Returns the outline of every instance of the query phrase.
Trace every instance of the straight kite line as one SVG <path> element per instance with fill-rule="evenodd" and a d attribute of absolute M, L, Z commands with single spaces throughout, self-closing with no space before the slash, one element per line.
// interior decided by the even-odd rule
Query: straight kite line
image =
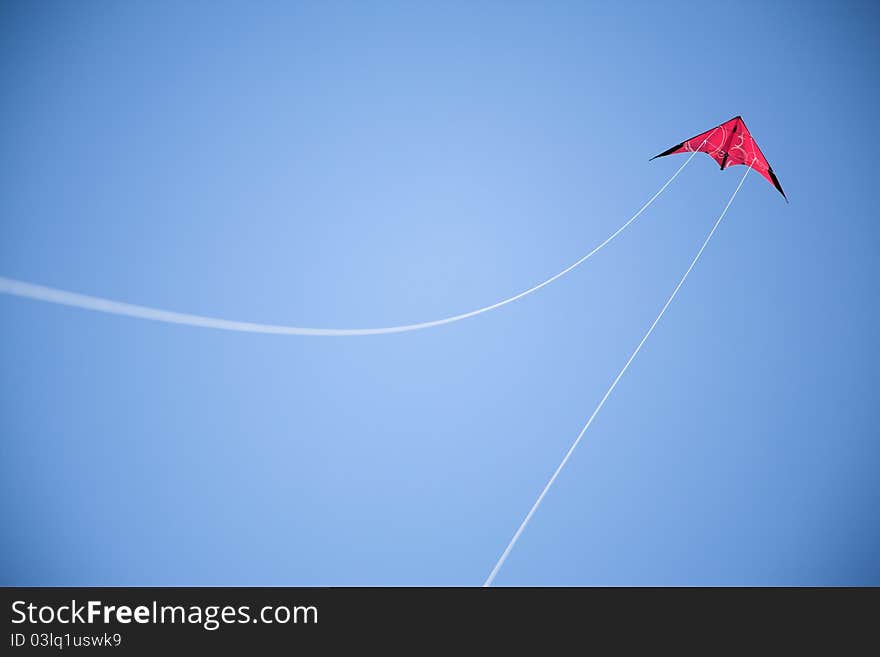
<path fill-rule="evenodd" d="M 753 159 L 714 225 L 687 269 L 648 330 L 623 367 L 617 375 L 569 449 L 515 533 L 484 583 L 482 587 L 490 587 L 494 580 L 519 538 L 551 487 L 577 447 L 582 438 L 628 368 L 635 358 L 655 328 L 696 264 L 724 217 L 745 180 L 755 161 Z"/>
<path fill-rule="evenodd" d="M 697 148 L 662 186 L 632 217 L 594 249 L 565 269 L 531 288 L 496 303 L 468 312 L 436 320 L 413 324 L 374 328 L 339 329 L 286 326 L 239 321 L 182 313 L 91 296 L 0 276 L 0 293 L 50 303 L 128 317 L 189 326 L 250 333 L 284 335 L 321 336 L 357 336 L 399 333 L 429 328 L 455 322 L 494 310 L 524 297 L 550 284 L 579 266 L 603 248 L 623 231 L 650 206 L 673 181 L 697 153 Z"/>

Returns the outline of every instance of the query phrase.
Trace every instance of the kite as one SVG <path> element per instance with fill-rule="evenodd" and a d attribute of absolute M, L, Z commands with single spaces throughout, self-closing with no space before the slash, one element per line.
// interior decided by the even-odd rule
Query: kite
<path fill-rule="evenodd" d="M 757 171 L 787 199 L 777 177 L 740 116 L 736 117 L 675 146 L 651 159 L 677 153 L 689 153 L 688 157 L 661 187 L 628 219 L 603 241 L 571 265 L 531 287 L 499 301 L 467 312 L 418 323 L 368 328 L 327 328 L 269 324 L 226 319 L 179 312 L 87 295 L 0 276 L 0 293 L 55 304 L 111 314 L 186 326 L 250 333 L 311 336 L 361 336 L 399 333 L 441 326 L 493 311 L 534 293 L 569 273 L 603 249 L 637 219 L 664 191 L 699 152 L 709 154 L 720 166 L 721 170 L 740 164 L 748 166 L 708 234 L 652 323 L 613 380 L 515 532 L 482 586 L 491 586 L 514 547 L 600 411 L 651 335 L 701 257 L 752 169 Z"/>
<path fill-rule="evenodd" d="M 721 170 L 740 164 L 750 165 L 781 193 L 787 202 L 787 198 L 776 175 L 746 126 L 741 116 L 739 115 L 714 128 L 691 138 L 655 156 L 651 160 L 673 154 L 697 151 L 707 153 L 720 165 Z"/>
<path fill-rule="evenodd" d="M 646 342 L 694 268 L 730 207 L 750 171 L 754 168 L 788 200 L 774 172 L 752 137 L 741 117 L 737 116 L 732 119 L 673 147 L 651 159 L 677 153 L 689 153 L 688 162 L 699 152 L 707 153 L 719 163 L 721 169 L 743 163 L 747 168 L 714 225 L 657 316 L 616 376 L 544 487 L 503 551 L 483 584 L 484 588 L 492 586 L 493 582 L 522 534 L 603 406 Z"/>

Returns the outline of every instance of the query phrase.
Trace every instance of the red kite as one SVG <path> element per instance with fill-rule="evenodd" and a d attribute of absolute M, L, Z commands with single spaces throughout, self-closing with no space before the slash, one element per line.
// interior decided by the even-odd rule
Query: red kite
<path fill-rule="evenodd" d="M 707 153 L 719 163 L 721 170 L 733 165 L 752 163 L 752 168 L 756 170 L 778 190 L 787 201 L 786 196 L 772 168 L 751 135 L 741 116 L 737 116 L 712 129 L 691 138 L 650 159 L 677 153 L 697 151 Z"/>

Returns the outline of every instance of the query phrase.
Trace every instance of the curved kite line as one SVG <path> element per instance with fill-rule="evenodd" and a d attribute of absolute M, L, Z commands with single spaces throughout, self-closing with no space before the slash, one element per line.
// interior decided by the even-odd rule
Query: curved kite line
<path fill-rule="evenodd" d="M 663 306 L 656 318 L 613 381 L 581 430 L 516 531 L 482 586 L 490 587 L 529 522 L 534 515 L 550 489 L 569 460 L 588 429 L 645 343 L 656 327 L 702 255 L 743 184 L 748 174 L 752 169 L 757 158 L 754 158 L 746 170 L 736 188 L 685 272 Z"/>
<path fill-rule="evenodd" d="M 426 322 L 386 327 L 342 329 L 286 326 L 231 320 L 171 311 L 92 296 L 4 277 L 0 277 L 0 293 L 50 303 L 128 317 L 196 327 L 250 333 L 284 335 L 319 336 L 360 336 L 399 333 L 424 329 L 451 323 L 479 315 L 499 308 L 533 293 L 555 281 L 579 266 L 607 245 L 639 217 L 677 177 L 700 149 L 695 149 L 687 159 L 643 206 L 619 228 L 591 251 L 560 272 L 524 291 L 493 304 L 460 314 Z"/>

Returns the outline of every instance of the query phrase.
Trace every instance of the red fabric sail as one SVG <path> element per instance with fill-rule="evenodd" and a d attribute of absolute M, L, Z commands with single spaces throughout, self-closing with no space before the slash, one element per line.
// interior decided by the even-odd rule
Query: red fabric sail
<path fill-rule="evenodd" d="M 722 170 L 731 166 L 742 164 L 749 165 L 771 183 L 788 200 L 773 170 L 750 133 L 740 115 L 714 128 L 691 138 L 650 159 L 673 154 L 697 151 L 707 153 L 719 164 Z"/>

